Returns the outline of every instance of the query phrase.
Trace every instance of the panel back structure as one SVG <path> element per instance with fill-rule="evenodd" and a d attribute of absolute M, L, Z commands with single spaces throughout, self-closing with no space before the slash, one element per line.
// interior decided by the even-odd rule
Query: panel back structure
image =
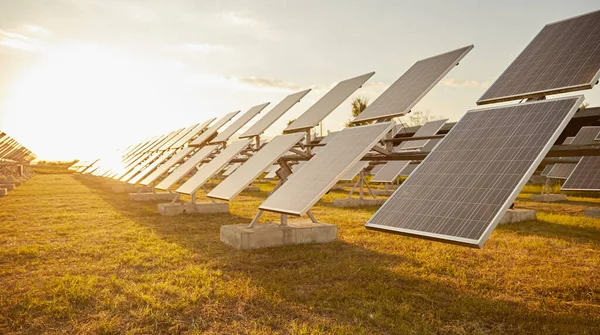
<path fill-rule="evenodd" d="M 304 138 L 304 134 L 300 133 L 293 133 L 276 136 L 244 163 L 232 174 L 213 189 L 207 196 L 212 198 L 230 201 L 243 191 L 245 187 L 251 183 L 265 171 L 283 155 Z"/>
<path fill-rule="evenodd" d="M 341 176 L 339 180 L 342 181 L 350 181 L 354 179 L 361 171 L 369 165 L 370 164 L 366 161 L 359 161 L 348 170 L 345 174 Z"/>
<path fill-rule="evenodd" d="M 374 71 L 366 74 L 342 81 L 335 86 L 313 105 L 305 112 L 283 130 L 284 133 L 304 131 L 315 127 L 358 89 L 371 77 L 376 73 Z"/>
<path fill-rule="evenodd" d="M 199 170 L 188 180 L 175 191 L 179 193 L 191 195 L 196 193 L 198 189 L 202 187 L 212 176 L 219 172 L 234 158 L 251 144 L 251 139 L 245 139 L 243 140 L 234 141 L 230 144 L 221 152 L 213 158 L 210 162 L 203 164 Z"/>
<path fill-rule="evenodd" d="M 251 108 L 222 132 L 217 135 L 214 139 L 209 142 L 211 143 L 220 143 L 228 141 L 231 136 L 233 135 L 246 124 L 263 110 L 269 103 L 269 102 L 254 106 Z"/>
<path fill-rule="evenodd" d="M 374 176 L 371 180 L 371 182 L 390 183 L 394 181 L 400 174 L 410 163 L 410 161 L 390 161 L 385 164 Z"/>
<path fill-rule="evenodd" d="M 445 119 L 441 120 L 430 121 L 425 123 L 415 132 L 414 137 L 420 137 L 436 135 L 437 133 L 444 125 L 449 119 Z M 423 147 L 431 140 L 427 139 L 425 140 L 421 140 L 409 141 L 401 142 L 394 150 L 404 150 L 419 149 Z"/>
<path fill-rule="evenodd" d="M 220 119 L 212 126 L 201 134 L 188 145 L 192 146 L 202 146 L 213 137 L 222 126 L 223 126 L 239 113 L 241 111 L 237 111 L 231 112 L 225 115 Z"/>
<path fill-rule="evenodd" d="M 477 102 L 478 105 L 543 96 L 592 88 L 598 80 L 600 73 L 600 10 L 546 25 L 513 62 L 487 90 Z"/>
<path fill-rule="evenodd" d="M 187 160 L 180 165 L 175 169 L 164 179 L 157 185 L 154 187 L 157 189 L 164 190 L 168 190 L 176 184 L 180 180 L 188 174 L 199 164 L 204 160 L 219 147 L 216 145 L 208 145 L 203 147 L 195 153 Z"/>
<path fill-rule="evenodd" d="M 384 120 L 389 119 L 407 114 L 437 83 L 473 49 L 472 45 L 471 45 L 442 54 L 418 61 L 405 73 L 385 91 L 370 105 L 351 122 L 355 123 L 377 120 Z"/>
<path fill-rule="evenodd" d="M 546 100 L 468 111 L 438 145 L 403 183 L 366 224 L 366 228 L 481 248 L 493 230 L 504 215 L 578 108 L 583 100 L 583 96 Z"/>
<path fill-rule="evenodd" d="M 274 123 L 285 113 L 292 107 L 297 103 L 307 94 L 312 90 L 308 89 L 302 91 L 291 94 L 285 97 L 280 103 L 275 106 L 265 115 L 259 120 L 256 123 L 240 136 L 240 138 L 246 138 L 259 136 L 269 127 Z"/>
<path fill-rule="evenodd" d="M 146 186 L 153 184 L 155 182 L 164 174 L 175 165 L 182 161 L 186 157 L 194 150 L 190 146 L 182 149 L 174 155 L 168 160 L 163 164 L 161 165 L 153 172 L 139 183 Z"/>
<path fill-rule="evenodd" d="M 304 166 L 291 176 L 259 206 L 260 210 L 301 216 L 305 214 L 328 190 L 336 184 L 340 177 L 344 174 L 376 145 L 394 126 L 394 122 L 386 122 L 363 126 L 345 128 L 307 162 Z"/>

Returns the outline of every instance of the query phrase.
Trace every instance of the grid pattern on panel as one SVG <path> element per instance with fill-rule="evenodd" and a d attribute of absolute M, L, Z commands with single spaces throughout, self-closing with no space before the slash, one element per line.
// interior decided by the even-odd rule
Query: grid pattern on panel
<path fill-rule="evenodd" d="M 187 147 L 181 150 L 163 164 L 161 165 L 153 172 L 143 180 L 139 183 L 146 186 L 152 184 L 172 167 L 179 162 L 185 157 L 190 154 L 193 148 Z"/>
<path fill-rule="evenodd" d="M 251 143 L 251 139 L 245 139 L 232 142 L 221 152 L 217 155 L 209 162 L 203 165 L 195 174 L 176 190 L 178 193 L 189 194 L 193 194 L 214 175 L 222 170 L 228 163 Z"/>
<path fill-rule="evenodd" d="M 269 112 L 256 122 L 256 123 L 240 136 L 240 138 L 244 138 L 257 136 L 261 135 L 264 131 L 279 119 L 285 113 L 292 107 L 297 103 L 307 94 L 312 90 L 308 89 L 303 91 L 302 91 L 288 95 L 278 104 L 272 108 Z"/>
<path fill-rule="evenodd" d="M 229 201 L 243 191 L 245 187 L 251 183 L 274 163 L 280 157 L 287 152 L 304 137 L 304 133 L 296 133 L 294 134 L 280 135 L 274 138 L 245 162 L 232 174 L 213 189 L 208 195 L 208 197 L 220 199 Z"/>
<path fill-rule="evenodd" d="M 482 96 L 476 104 L 484 104 L 550 94 L 591 88 L 597 79 L 600 69 L 600 11 L 596 11 L 584 15 L 546 25 L 524 50 Z"/>
<path fill-rule="evenodd" d="M 573 163 L 561 163 L 559 164 L 554 164 L 554 165 L 550 171 L 545 175 L 549 178 L 556 179 L 567 179 L 577 164 Z"/>
<path fill-rule="evenodd" d="M 393 232 L 481 247 L 491 232 L 534 171 L 566 125 L 583 99 L 583 95 L 559 99 L 547 100 L 472 111 L 467 112 L 437 147 L 416 169 L 367 223 L 367 228 Z"/>
<path fill-rule="evenodd" d="M 427 122 L 420 127 L 415 133 L 412 137 L 419 137 L 436 135 L 439 130 L 444 126 L 448 119 L 444 119 L 442 120 L 438 120 Z M 409 141 L 401 142 L 394 150 L 401 150 L 416 149 L 421 148 L 427 145 L 430 140 L 417 140 L 413 141 Z"/>
<path fill-rule="evenodd" d="M 264 210 L 295 215 L 303 215 L 337 182 L 342 175 L 368 153 L 385 134 L 393 128 L 393 122 L 387 122 L 364 126 L 346 128 L 338 134 L 300 169 L 289 177 L 287 181 L 267 198 L 258 208 Z"/>
<path fill-rule="evenodd" d="M 370 164 L 366 161 L 360 161 L 354 165 L 343 175 L 340 178 L 341 181 L 350 181 L 354 179 L 361 171 L 369 165 Z"/>
<path fill-rule="evenodd" d="M 220 119 L 212 126 L 208 129 L 202 133 L 195 139 L 189 144 L 191 145 L 198 146 L 202 145 L 207 141 L 224 125 L 237 115 L 241 111 L 237 111 L 233 112 L 227 114 Z"/>
<path fill-rule="evenodd" d="M 410 161 L 390 161 L 385 164 L 375 175 L 371 180 L 371 182 L 390 183 L 394 181 L 405 168 L 409 165 Z"/>
<path fill-rule="evenodd" d="M 570 190 L 577 191 L 575 190 L 588 191 L 600 191 L 600 156 L 589 156 L 581 158 L 581 159 L 569 177 L 562 186 L 561 190 Z"/>
<path fill-rule="evenodd" d="M 353 93 L 365 83 L 376 72 L 372 72 L 340 82 L 328 92 L 290 125 L 284 129 L 284 133 L 303 130 L 317 126 L 324 118 L 332 112 Z"/>
<path fill-rule="evenodd" d="M 261 112 L 269 103 L 269 102 L 254 106 L 251 108 L 222 132 L 217 135 L 210 143 L 216 143 L 225 142 L 240 129 L 253 118 Z"/>
<path fill-rule="evenodd" d="M 410 176 L 414 171 L 419 164 L 413 163 L 412 163 L 407 166 L 400 172 L 399 176 Z"/>
<path fill-rule="evenodd" d="M 541 176 L 546 177 L 554 165 L 552 164 L 548 165 L 546 165 L 540 174 Z"/>
<path fill-rule="evenodd" d="M 351 122 L 361 122 L 365 121 L 390 118 L 407 114 L 417 102 L 439 82 L 473 47 L 472 45 L 429 58 L 418 61 L 359 115 Z"/>
<path fill-rule="evenodd" d="M 186 175 L 191 172 L 194 168 L 210 155 L 211 153 L 217 149 L 217 145 L 209 145 L 202 148 L 195 153 L 187 160 L 180 165 L 175 169 L 164 179 L 158 184 L 155 188 L 163 190 L 168 190 Z"/>

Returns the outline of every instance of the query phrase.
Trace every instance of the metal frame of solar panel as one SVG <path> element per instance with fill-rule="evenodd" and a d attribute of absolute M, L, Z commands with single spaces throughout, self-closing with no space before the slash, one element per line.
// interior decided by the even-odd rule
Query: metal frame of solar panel
<path fill-rule="evenodd" d="M 351 122 L 356 123 L 377 120 L 388 120 L 392 118 L 405 115 L 448 73 L 473 49 L 473 45 L 469 45 L 458 49 L 418 61 L 410 68 L 370 105 Z"/>
<path fill-rule="evenodd" d="M 257 178 L 273 164 L 284 154 L 297 144 L 304 138 L 304 134 L 300 133 L 294 133 L 276 136 L 245 162 L 227 178 L 206 195 L 211 198 L 230 201 L 245 189 L 245 187 Z"/>
<path fill-rule="evenodd" d="M 332 187 L 336 184 L 340 176 L 344 174 L 377 144 L 394 126 L 394 122 L 386 122 L 363 126 L 345 128 L 307 162 L 304 166 L 291 176 L 258 207 L 262 211 L 266 211 L 300 216 L 306 214 L 315 203 Z"/>
<path fill-rule="evenodd" d="M 480 105 L 529 98 L 535 98 L 548 95 L 583 90 L 592 88 L 600 77 L 600 21 L 600 10 L 552 23 L 546 25 L 480 98 L 476 103 Z"/>
<path fill-rule="evenodd" d="M 481 248 L 512 203 L 583 101 L 583 96 L 570 97 L 530 102 L 468 111 L 437 146 L 402 184 L 366 224 L 365 228 Z"/>
<path fill-rule="evenodd" d="M 283 130 L 283 133 L 287 133 L 305 131 L 317 126 L 320 122 L 332 112 L 358 89 L 370 78 L 376 73 L 374 71 L 366 74 L 345 80 L 340 82 L 330 90 L 306 111 Z"/>
<path fill-rule="evenodd" d="M 222 132 L 221 132 L 213 139 L 209 142 L 212 144 L 220 143 L 228 141 L 230 137 L 261 112 L 270 102 L 267 102 L 262 104 L 251 107 L 246 113 L 241 116 Z"/>

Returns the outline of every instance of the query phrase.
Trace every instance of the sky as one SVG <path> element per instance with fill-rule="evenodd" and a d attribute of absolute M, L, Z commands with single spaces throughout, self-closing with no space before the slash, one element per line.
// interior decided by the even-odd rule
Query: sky
<path fill-rule="evenodd" d="M 249 126 L 288 94 L 307 88 L 313 90 L 267 131 L 266 136 L 278 135 L 288 121 L 304 112 L 337 82 L 372 71 L 377 73 L 352 97 L 364 97 L 372 101 L 418 60 L 472 44 L 476 47 L 412 110 L 456 121 L 468 110 L 476 108 L 475 102 L 545 24 L 599 9 L 597 1 L 395 1 L 255 0 L 251 1 L 157 0 L 0 0 L 0 128 L 45 160 L 92 159 L 152 135 L 164 133 L 237 110 L 245 111 L 257 104 L 272 102 Z M 340 130 L 351 116 L 349 99 L 322 122 L 325 130 Z M 600 88 L 583 92 L 591 106 L 600 106 Z"/>

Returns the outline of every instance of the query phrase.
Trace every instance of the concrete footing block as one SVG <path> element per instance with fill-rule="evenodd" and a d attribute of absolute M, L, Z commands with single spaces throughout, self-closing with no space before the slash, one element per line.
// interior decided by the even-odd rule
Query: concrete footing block
<path fill-rule="evenodd" d="M 9 184 L 0 184 L 0 188 L 3 188 L 9 191 L 15 189 L 15 185 L 11 183 L 7 183 Z"/>
<path fill-rule="evenodd" d="M 343 199 L 334 199 L 333 204 L 334 207 L 357 207 L 376 206 L 380 206 L 385 203 L 386 199 L 366 199 L 352 198 L 348 199 L 347 198 Z"/>
<path fill-rule="evenodd" d="M 500 221 L 499 224 L 515 223 L 527 221 L 536 221 L 536 210 L 524 209 L 509 209 Z"/>
<path fill-rule="evenodd" d="M 530 199 L 533 200 L 543 202 L 553 202 L 566 201 L 567 199 L 567 195 L 563 194 L 534 194 L 530 196 Z"/>
<path fill-rule="evenodd" d="M 311 243 L 323 243 L 335 241 L 337 238 L 337 226 L 324 223 L 314 223 L 310 220 L 306 221 L 297 221 L 289 222 L 287 226 L 282 226 L 276 223 L 258 224 L 251 228 L 246 224 L 220 226 L 220 241 L 239 250 L 244 250 L 291 245 Z"/>
<path fill-rule="evenodd" d="M 166 216 L 173 216 L 183 214 L 225 213 L 229 213 L 229 203 L 223 203 L 201 202 L 195 204 L 189 203 L 179 203 L 164 203 L 158 204 L 158 210 L 161 215 Z"/>
<path fill-rule="evenodd" d="M 587 217 L 592 218 L 600 218 L 600 208 L 593 208 L 589 209 L 585 209 L 584 211 L 584 215 Z"/>
<path fill-rule="evenodd" d="M 176 201 L 180 199 L 180 195 L 177 193 L 166 193 L 162 192 L 160 193 L 129 193 L 129 197 L 131 201 L 137 201 L 141 202 L 146 201 L 155 201 L 159 200 L 164 201 Z"/>
<path fill-rule="evenodd" d="M 115 193 L 129 193 L 148 192 L 152 192 L 152 187 L 146 186 L 139 186 L 123 184 L 124 185 L 118 185 L 112 186 L 112 191 Z"/>
<path fill-rule="evenodd" d="M 8 190 L 5 188 L 0 188 L 0 197 L 6 196 L 8 194 Z"/>

